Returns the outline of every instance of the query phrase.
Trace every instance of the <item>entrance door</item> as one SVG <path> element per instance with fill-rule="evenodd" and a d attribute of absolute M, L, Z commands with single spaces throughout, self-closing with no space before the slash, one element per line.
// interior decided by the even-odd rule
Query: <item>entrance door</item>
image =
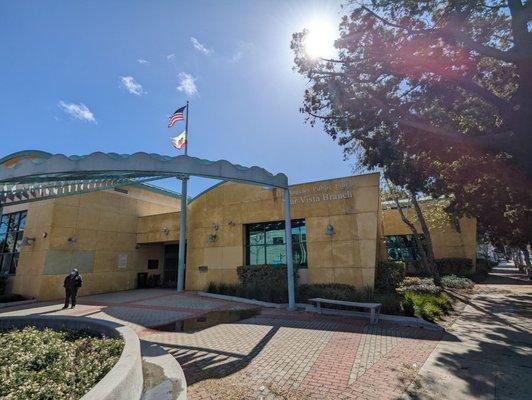
<path fill-rule="evenodd" d="M 179 249 L 179 244 L 171 244 L 169 245 L 165 245 L 164 270 L 163 279 L 163 286 L 166 287 L 176 288 L 177 286 L 178 255 Z M 185 255 L 185 261 L 186 259 L 186 254 Z M 184 251 L 186 252 L 186 247 Z"/>

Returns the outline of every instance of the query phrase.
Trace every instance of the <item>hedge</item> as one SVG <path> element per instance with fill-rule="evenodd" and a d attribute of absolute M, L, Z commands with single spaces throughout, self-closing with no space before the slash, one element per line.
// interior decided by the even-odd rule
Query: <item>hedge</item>
<path fill-rule="evenodd" d="M 440 275 L 450 275 L 452 274 L 460 276 L 466 276 L 471 274 L 473 269 L 473 263 L 471 259 L 467 258 L 443 258 L 439 259 L 435 259 L 435 263 L 438 268 Z M 412 261 L 407 264 L 407 271 L 411 274 L 422 276 L 429 276 L 429 274 L 423 269 L 418 261 Z"/>
<path fill-rule="evenodd" d="M 375 282 L 375 288 L 378 290 L 393 290 L 398 287 L 401 282 L 405 277 L 405 273 L 406 269 L 405 263 L 401 261 L 382 261 L 377 264 Z"/>

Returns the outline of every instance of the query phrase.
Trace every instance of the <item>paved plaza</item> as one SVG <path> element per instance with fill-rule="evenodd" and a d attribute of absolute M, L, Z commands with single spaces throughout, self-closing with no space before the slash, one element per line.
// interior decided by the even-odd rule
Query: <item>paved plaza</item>
<path fill-rule="evenodd" d="M 81 297 L 76 309 L 61 310 L 60 302 L 48 302 L 7 309 L 1 315 L 41 314 L 86 316 L 124 323 L 133 328 L 144 341 L 161 344 L 176 358 L 183 368 L 189 385 L 188 394 L 190 399 L 336 399 L 341 398 L 394 399 L 405 390 L 440 339 L 442 333 L 387 324 L 369 325 L 367 319 L 328 316 L 280 310 L 262 309 L 260 315 L 233 323 L 224 323 L 191 333 L 167 332 L 153 329 L 181 319 L 198 318 L 210 311 L 250 310 L 250 305 L 202 297 L 191 293 L 178 294 L 171 290 L 147 289 Z"/>
<path fill-rule="evenodd" d="M 193 293 L 178 294 L 171 290 L 151 289 L 121 292 L 83 297 L 75 309 L 62 310 L 60 302 L 46 302 L 6 309 L 1 315 L 41 314 L 86 316 L 124 323 L 134 329 L 144 342 L 159 344 L 175 357 L 182 367 L 187 378 L 189 399 L 395 399 L 399 398 L 422 399 L 454 398 L 459 399 L 520 399 L 527 389 L 524 377 L 531 367 L 530 310 L 532 287 L 525 282 L 515 285 L 513 280 L 500 282 L 500 278 L 492 276 L 488 285 L 481 286 L 476 296 L 469 302 L 462 315 L 445 334 L 438 332 L 383 323 L 369 325 L 367 319 L 330 316 L 263 308 L 258 315 L 233 323 L 221 323 L 189 333 L 159 330 L 173 324 L 176 320 L 193 319 L 201 321 L 212 311 L 230 312 L 254 309 L 251 305 L 203 297 Z"/>

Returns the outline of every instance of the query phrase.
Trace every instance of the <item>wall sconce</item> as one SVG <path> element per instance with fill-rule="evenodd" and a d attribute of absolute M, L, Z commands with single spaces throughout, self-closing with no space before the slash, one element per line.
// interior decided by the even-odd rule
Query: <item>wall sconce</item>
<path fill-rule="evenodd" d="M 215 223 L 214 224 L 213 222 L 212 227 L 214 231 L 218 231 L 219 227 L 219 225 Z"/>
<path fill-rule="evenodd" d="M 165 227 L 163 229 L 162 227 L 162 232 L 166 235 L 170 234 L 169 233 L 169 228 Z"/>
<path fill-rule="evenodd" d="M 217 235 L 215 234 L 210 234 L 208 237 L 208 241 L 209 243 L 213 243 L 216 242 L 217 238 Z"/>
<path fill-rule="evenodd" d="M 73 245 L 77 243 L 77 238 L 74 234 L 73 236 L 69 237 L 67 240 L 70 245 Z"/>
<path fill-rule="evenodd" d="M 331 236 L 335 233 L 334 231 L 334 227 L 330 224 L 328 224 L 326 228 L 325 233 L 327 236 Z"/>
<path fill-rule="evenodd" d="M 44 232 L 42 236 L 43 238 L 47 238 L 48 234 L 47 232 Z"/>
<path fill-rule="evenodd" d="M 23 237 L 22 242 L 21 241 L 22 246 L 29 246 L 33 245 L 36 239 L 33 237 L 34 238 L 27 237 Z"/>

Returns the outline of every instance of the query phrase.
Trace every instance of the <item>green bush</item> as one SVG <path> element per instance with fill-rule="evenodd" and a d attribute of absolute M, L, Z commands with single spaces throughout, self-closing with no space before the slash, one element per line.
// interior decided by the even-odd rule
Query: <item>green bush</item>
<path fill-rule="evenodd" d="M 447 275 L 442 277 L 442 285 L 447 288 L 460 289 L 470 289 L 474 287 L 474 282 L 471 280 L 467 278 L 463 277 L 459 277 L 455 275 Z"/>
<path fill-rule="evenodd" d="M 21 400 L 76 399 L 80 398 L 105 376 L 118 360 L 123 348 L 123 340 L 106 338 L 86 332 L 75 332 L 66 330 L 56 331 L 49 329 L 39 330 L 34 327 L 28 327 L 21 330 L 0 331 L 0 398 Z"/>
<path fill-rule="evenodd" d="M 441 259 L 436 259 L 435 262 L 441 275 L 449 275 L 453 274 L 455 275 L 464 276 L 470 274 L 473 268 L 473 263 L 471 259 L 465 258 L 443 258 Z"/>
<path fill-rule="evenodd" d="M 365 297 L 363 293 L 359 291 L 352 285 L 333 283 L 329 283 L 327 284 L 302 284 L 297 287 L 297 292 L 296 297 L 298 302 L 306 302 L 311 298 L 323 298 L 335 300 L 350 301 L 363 301 Z"/>
<path fill-rule="evenodd" d="M 405 277 L 405 279 L 401 282 L 399 286 L 396 290 L 399 293 L 411 292 L 420 293 L 433 294 L 437 294 L 441 292 L 441 288 L 434 285 L 432 278 L 409 277 Z"/>
<path fill-rule="evenodd" d="M 375 281 L 375 288 L 379 290 L 392 290 L 399 286 L 400 282 L 404 279 L 405 275 L 405 263 L 400 261 L 380 261 L 377 265 Z"/>
<path fill-rule="evenodd" d="M 239 284 L 228 284 L 224 283 L 210 282 L 206 291 L 210 293 L 221 294 L 231 296 L 242 296 L 243 292 L 244 292 L 242 286 Z"/>
<path fill-rule="evenodd" d="M 409 316 L 416 316 L 424 319 L 428 321 L 433 322 L 445 315 L 447 315 L 452 309 L 452 303 L 450 298 L 445 293 L 435 294 L 422 293 L 410 291 L 406 291 L 404 294 L 402 305 L 404 313 Z"/>

